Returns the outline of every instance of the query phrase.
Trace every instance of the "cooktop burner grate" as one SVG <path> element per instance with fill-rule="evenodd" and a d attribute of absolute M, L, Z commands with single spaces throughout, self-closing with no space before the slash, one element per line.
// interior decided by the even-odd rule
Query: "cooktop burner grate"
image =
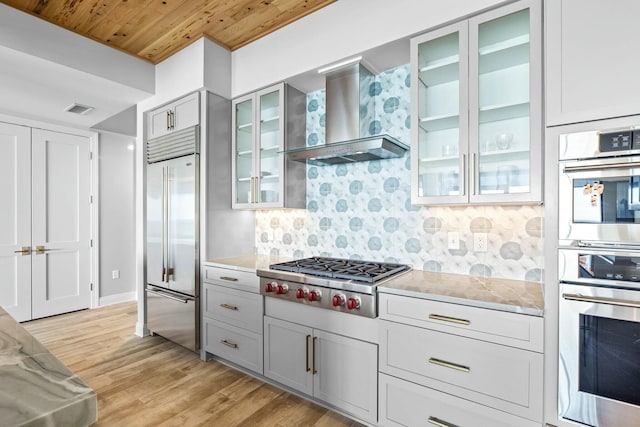
<path fill-rule="evenodd" d="M 287 262 L 269 265 L 270 269 L 331 278 L 359 281 L 373 284 L 391 276 L 401 273 L 410 269 L 409 265 L 389 263 L 383 263 L 367 261 L 349 260 L 336 258 L 320 257 L 311 257 Z"/>

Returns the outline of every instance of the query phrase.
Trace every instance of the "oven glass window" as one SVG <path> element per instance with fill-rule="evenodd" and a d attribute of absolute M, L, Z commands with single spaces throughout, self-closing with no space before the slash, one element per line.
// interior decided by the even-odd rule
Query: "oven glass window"
<path fill-rule="evenodd" d="M 601 279 L 640 282 L 640 257 L 600 254 L 578 254 L 579 266 L 578 277 L 585 278 L 596 278 Z"/>
<path fill-rule="evenodd" d="M 636 405 L 640 405 L 640 322 L 635 322 L 580 314 L 580 352 L 579 391 Z"/>
<path fill-rule="evenodd" d="M 574 179 L 573 184 L 573 215 L 575 223 L 600 223 L 604 224 L 627 223 L 640 223 L 640 176 L 620 177 L 585 179 Z"/>

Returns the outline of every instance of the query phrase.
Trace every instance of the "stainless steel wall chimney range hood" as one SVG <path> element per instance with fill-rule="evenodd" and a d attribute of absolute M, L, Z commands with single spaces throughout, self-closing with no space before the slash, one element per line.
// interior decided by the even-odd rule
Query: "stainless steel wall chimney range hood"
<path fill-rule="evenodd" d="M 337 69 L 326 74 L 326 144 L 317 146 L 289 150 L 285 152 L 289 160 L 304 162 L 319 165 L 327 165 L 403 157 L 409 146 L 388 135 L 365 136 L 368 132 L 368 124 L 361 120 L 361 111 L 374 112 L 375 97 L 368 95 L 369 88 L 374 81 L 374 75 L 361 63 L 357 63 Z"/>

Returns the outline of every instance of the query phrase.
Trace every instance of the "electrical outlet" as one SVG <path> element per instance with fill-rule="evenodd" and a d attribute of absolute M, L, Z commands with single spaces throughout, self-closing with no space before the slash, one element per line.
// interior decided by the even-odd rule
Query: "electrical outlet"
<path fill-rule="evenodd" d="M 487 233 L 474 233 L 474 251 L 477 252 L 486 252 L 487 250 L 488 244 Z"/>
<path fill-rule="evenodd" d="M 112 270 L 112 279 L 119 279 L 120 275 L 120 271 L 118 270 Z"/>
<path fill-rule="evenodd" d="M 457 250 L 460 248 L 459 237 L 459 233 L 457 232 L 448 232 L 448 249 L 451 250 Z"/>

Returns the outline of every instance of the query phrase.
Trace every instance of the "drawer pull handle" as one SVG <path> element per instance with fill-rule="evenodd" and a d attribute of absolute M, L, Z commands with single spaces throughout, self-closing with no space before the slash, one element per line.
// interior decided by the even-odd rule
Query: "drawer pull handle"
<path fill-rule="evenodd" d="M 306 338 L 306 372 L 308 372 L 311 370 L 309 366 L 309 340 L 311 336 L 312 335 L 307 335 Z"/>
<path fill-rule="evenodd" d="M 453 363 L 448 362 L 435 358 L 429 358 L 428 362 L 436 365 L 456 370 L 463 372 L 470 372 L 470 368 L 469 367 Z"/>
<path fill-rule="evenodd" d="M 318 372 L 316 369 L 316 345 L 317 337 L 314 336 L 312 340 L 312 374 L 314 375 L 318 373 Z"/>
<path fill-rule="evenodd" d="M 220 276 L 219 278 L 222 280 L 234 282 L 236 282 L 239 280 L 236 278 L 225 276 Z"/>
<path fill-rule="evenodd" d="M 231 305 L 227 304 L 220 304 L 220 307 L 231 310 L 238 310 L 238 307 L 236 306 Z"/>
<path fill-rule="evenodd" d="M 435 425 L 439 427 L 458 427 L 457 425 L 446 422 L 435 417 L 429 417 L 428 420 L 429 423 Z"/>
<path fill-rule="evenodd" d="M 225 340 L 221 340 L 221 343 L 226 346 L 231 348 L 235 349 L 237 348 L 237 344 L 229 342 L 230 341 Z"/>
<path fill-rule="evenodd" d="M 459 324 L 462 325 L 469 325 L 470 321 L 469 320 L 457 318 L 435 314 L 429 314 L 429 319 L 442 321 Z"/>

